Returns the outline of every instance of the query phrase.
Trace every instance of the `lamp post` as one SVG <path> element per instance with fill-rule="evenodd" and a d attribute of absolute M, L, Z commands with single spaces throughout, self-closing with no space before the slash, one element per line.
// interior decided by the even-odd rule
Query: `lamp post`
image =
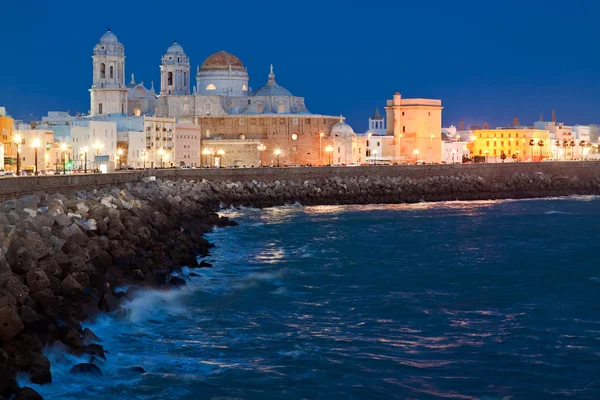
<path fill-rule="evenodd" d="M 103 148 L 103 143 L 99 142 L 100 141 L 95 141 L 93 145 L 93 147 L 96 151 L 96 155 L 99 155 L 99 151 Z"/>
<path fill-rule="evenodd" d="M 89 150 L 90 149 L 86 146 L 81 149 L 83 150 L 81 150 L 84 156 L 84 173 L 87 174 L 87 158 Z"/>
<path fill-rule="evenodd" d="M 432 158 L 432 141 L 434 136 L 432 133 L 430 136 L 430 144 L 429 148 L 430 152 L 430 164 L 432 164 L 433 163 Z"/>
<path fill-rule="evenodd" d="M 219 157 L 219 167 L 222 167 L 222 157 L 225 153 L 223 149 L 219 149 L 217 152 L 217 153 Z"/>
<path fill-rule="evenodd" d="M 66 143 L 62 143 L 60 147 L 63 155 L 63 175 L 66 174 L 66 155 L 67 147 Z"/>
<path fill-rule="evenodd" d="M 332 163 L 332 155 L 334 148 L 330 145 L 326 147 L 325 150 L 329 155 L 328 160 L 329 158 L 329 164 L 331 167 Z"/>
<path fill-rule="evenodd" d="M 378 150 L 373 150 L 373 153 L 372 151 L 374 158 L 373 165 L 376 165 L 376 157 L 378 152 L 376 151 Z"/>
<path fill-rule="evenodd" d="M 416 166 L 418 164 L 418 160 L 419 150 L 417 149 L 416 148 L 413 152 L 413 153 L 415 156 L 415 162 Z"/>
<path fill-rule="evenodd" d="M 208 148 L 204 148 L 202 151 L 203 159 L 205 158 L 206 162 L 207 167 L 208 165 L 208 155 L 210 154 L 210 150 Z M 202 163 L 202 166 L 204 166 L 204 163 Z"/>
<path fill-rule="evenodd" d="M 35 175 L 39 175 L 38 166 L 38 150 L 40 146 L 40 140 L 37 138 L 35 138 L 32 144 L 33 149 L 34 147 L 35 161 Z"/>
<path fill-rule="evenodd" d="M 262 155 L 265 150 L 266 150 L 266 147 L 263 143 L 259 144 L 257 148 L 259 152 L 259 166 L 262 166 L 262 160 L 263 156 Z"/>
<path fill-rule="evenodd" d="M 488 161 L 488 157 L 489 151 L 487 148 L 485 151 L 485 163 L 489 162 Z"/>
<path fill-rule="evenodd" d="M 323 165 L 322 158 L 322 138 L 324 137 L 324 133 L 322 132 L 320 132 L 319 135 L 319 164 L 322 165 Z"/>
<path fill-rule="evenodd" d="M 165 152 L 163 148 L 162 148 L 158 150 L 158 154 L 160 157 L 161 168 L 164 168 L 163 159 L 163 155 L 164 157 Z"/>
<path fill-rule="evenodd" d="M 20 134 L 16 134 L 13 139 L 13 140 L 16 145 L 17 159 L 16 172 L 16 176 L 20 176 L 20 147 L 22 142 L 22 138 Z"/>
<path fill-rule="evenodd" d="M 118 162 L 119 166 L 119 170 L 122 170 L 122 159 L 123 151 L 122 149 L 118 149 L 117 152 Z"/>
<path fill-rule="evenodd" d="M 277 156 L 277 167 L 281 166 L 280 165 L 280 157 L 281 151 L 280 149 L 276 149 L 273 154 Z"/>

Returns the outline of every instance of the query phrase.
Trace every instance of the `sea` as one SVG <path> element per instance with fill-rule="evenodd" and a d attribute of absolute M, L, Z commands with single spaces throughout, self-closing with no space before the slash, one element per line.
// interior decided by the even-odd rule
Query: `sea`
<path fill-rule="evenodd" d="M 52 364 L 53 384 L 41 386 L 31 384 L 22 376 L 19 383 L 33 387 L 48 399 L 474 399 L 600 399 L 600 197 L 575 196 L 571 197 L 510 201 L 450 202 L 397 205 L 303 207 L 296 205 L 266 209 L 230 209 L 221 211 L 241 225 L 217 230 L 208 237 L 216 246 L 207 260 L 214 264 L 213 269 L 183 269 L 182 276 L 189 280 L 186 289 L 178 291 L 146 291 L 124 305 L 126 311 L 84 324 L 98 336 L 107 353 L 105 361 L 98 362 L 104 376 L 70 375 L 72 365 L 90 360 L 65 354 L 57 348 L 44 349 Z"/>

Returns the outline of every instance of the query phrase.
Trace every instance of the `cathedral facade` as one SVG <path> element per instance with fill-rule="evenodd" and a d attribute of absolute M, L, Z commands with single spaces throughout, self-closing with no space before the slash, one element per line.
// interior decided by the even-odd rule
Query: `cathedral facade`
<path fill-rule="evenodd" d="M 136 116 L 175 117 L 178 124 L 197 125 L 201 138 L 201 147 L 205 152 L 220 153 L 220 165 L 261 165 L 275 163 L 275 152 L 281 164 L 323 164 L 322 149 L 332 142 L 331 129 L 339 121 L 339 117 L 310 113 L 306 107 L 304 98 L 295 96 L 276 81 L 272 65 L 265 84 L 255 91 L 251 89 L 248 71 L 240 59 L 224 50 L 208 56 L 195 72 L 195 81 L 192 80 L 190 61 L 181 45 L 175 41 L 161 58 L 160 69 L 160 86 L 157 94 L 153 81 L 149 89 L 142 83 L 136 83 L 133 74 L 129 84 L 125 85 L 125 56 L 124 47 L 109 29 L 95 46 L 93 55 L 94 78 L 91 93 L 91 117 L 113 114 L 126 114 Z M 150 138 L 149 149 L 155 147 Z"/>

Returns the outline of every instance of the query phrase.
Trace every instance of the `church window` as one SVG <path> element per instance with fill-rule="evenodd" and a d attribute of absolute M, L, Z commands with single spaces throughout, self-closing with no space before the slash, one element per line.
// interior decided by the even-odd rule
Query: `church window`
<path fill-rule="evenodd" d="M 106 64 L 102 63 L 100 65 L 100 78 L 104 79 L 106 76 L 105 69 L 105 65 Z"/>
<path fill-rule="evenodd" d="M 174 73 L 170 72 L 168 74 L 168 83 L 166 83 L 170 86 L 174 85 L 173 84 L 173 74 Z"/>
<path fill-rule="evenodd" d="M 406 128 L 404 125 L 402 128 L 403 133 L 406 133 Z"/>
<path fill-rule="evenodd" d="M 258 103 L 257 106 L 257 113 L 263 113 L 264 106 L 263 103 Z"/>
<path fill-rule="evenodd" d="M 285 104 L 281 103 L 277 104 L 277 113 L 279 114 L 283 114 L 285 111 Z"/>
<path fill-rule="evenodd" d="M 248 101 L 248 105 L 251 105 L 251 101 L 250 98 Z"/>
<path fill-rule="evenodd" d="M 136 108 L 134 112 L 135 116 L 139 116 L 141 115 L 141 111 L 140 108 Z"/>
<path fill-rule="evenodd" d="M 242 87 L 242 91 L 247 91 L 248 89 L 247 90 L 247 85 L 244 84 Z"/>
<path fill-rule="evenodd" d="M 114 75 L 114 67 L 112 66 L 111 65 L 109 70 L 110 72 L 110 79 L 113 79 Z"/>
<path fill-rule="evenodd" d="M 292 151 L 297 151 L 297 146 L 292 146 Z"/>
<path fill-rule="evenodd" d="M 244 119 L 240 119 L 239 121 L 239 125 L 244 125 Z"/>
<path fill-rule="evenodd" d="M 103 104 L 102 103 L 98 103 L 98 114 L 100 114 L 100 116 L 103 112 L 103 106 L 102 108 Z"/>
<path fill-rule="evenodd" d="M 208 84 L 206 88 L 207 91 L 214 91 L 216 90 L 216 86 L 213 84 Z"/>

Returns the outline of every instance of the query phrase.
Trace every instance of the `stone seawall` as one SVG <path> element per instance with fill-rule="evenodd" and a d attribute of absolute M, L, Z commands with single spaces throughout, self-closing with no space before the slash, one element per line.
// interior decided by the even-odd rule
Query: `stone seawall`
<path fill-rule="evenodd" d="M 29 194 L 63 192 L 112 186 L 121 187 L 127 183 L 138 183 L 145 177 L 151 175 L 163 180 L 179 180 L 208 181 L 207 194 L 217 196 L 223 204 L 242 204 L 259 206 L 274 205 L 295 201 L 311 204 L 388 202 L 392 203 L 421 201 L 459 200 L 537 197 L 574 194 L 599 194 L 598 183 L 600 179 L 600 162 L 545 162 L 541 163 L 524 163 L 457 165 L 338 167 L 306 168 L 205 169 L 199 170 L 160 170 L 105 174 L 10 178 L 0 179 L 0 202 Z M 237 183 L 233 187 L 226 183 Z"/>

